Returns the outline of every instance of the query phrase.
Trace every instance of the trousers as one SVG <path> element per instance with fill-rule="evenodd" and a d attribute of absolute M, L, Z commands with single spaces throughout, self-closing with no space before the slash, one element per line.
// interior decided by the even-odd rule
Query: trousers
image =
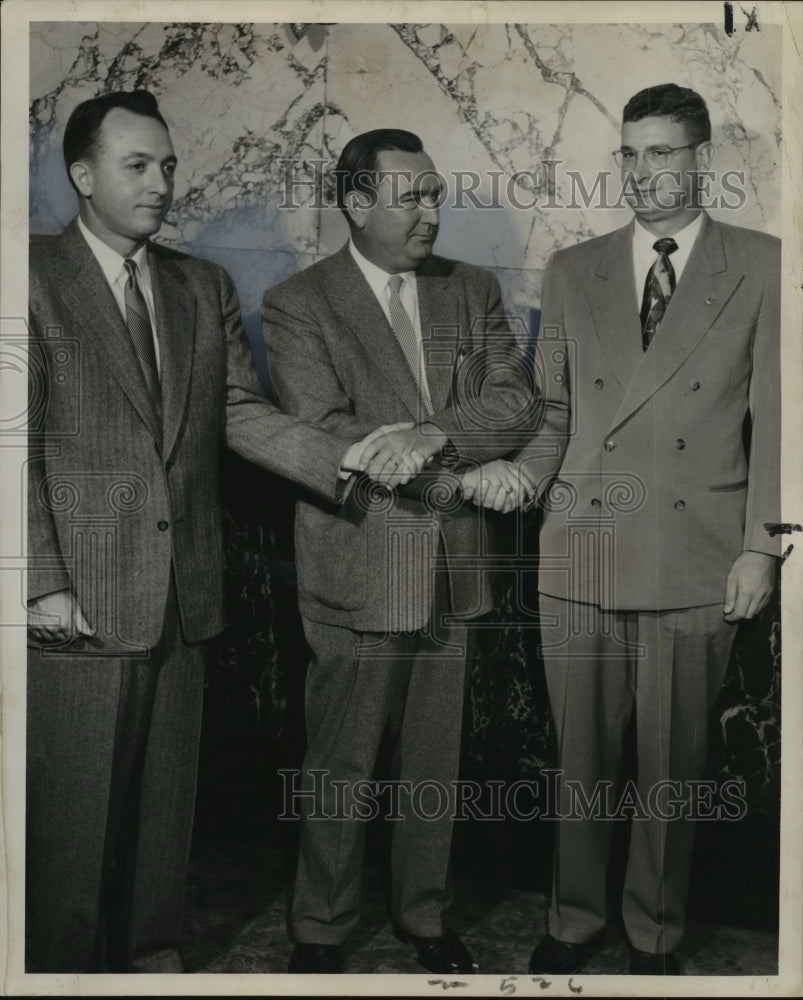
<path fill-rule="evenodd" d="M 624 732 L 635 712 L 637 755 L 637 800 L 645 809 L 634 806 L 621 912 L 631 945 L 642 951 L 662 954 L 675 948 L 683 934 L 695 828 L 690 816 L 691 784 L 704 774 L 708 744 L 708 716 L 724 679 L 736 627 L 723 619 L 721 604 L 668 611 L 609 611 L 540 594 L 542 648 L 550 702 L 556 728 L 561 776 L 560 816 L 557 824 L 549 930 L 558 940 L 577 943 L 589 940 L 606 923 L 606 878 L 614 820 L 609 812 L 586 815 L 588 809 L 577 810 L 576 790 L 581 788 L 585 804 L 617 783 L 621 770 Z M 682 807 L 669 801 L 679 794 L 688 800 Z"/>
<path fill-rule="evenodd" d="M 191 646 L 183 641 L 174 589 L 171 585 L 160 642 L 144 656 L 135 658 L 105 657 L 80 640 L 61 650 L 29 648 L 27 684 L 26 907 L 26 969 L 30 972 L 181 972 L 178 952 L 194 809 L 205 668 L 213 645 L 209 642 Z"/>
<path fill-rule="evenodd" d="M 342 944 L 359 919 L 365 824 L 358 802 L 359 783 L 371 780 L 385 726 L 389 724 L 393 746 L 393 771 L 400 784 L 399 818 L 393 820 L 391 847 L 391 908 L 393 919 L 407 931 L 420 936 L 440 936 L 443 932 L 443 915 L 450 902 L 449 862 L 453 817 L 442 805 L 458 776 L 465 671 L 469 636 L 465 625 L 446 624 L 413 632 L 392 634 L 362 633 L 305 619 L 303 625 L 313 655 L 307 673 L 305 700 L 308 745 L 302 768 L 302 786 L 312 793 L 301 813 L 300 851 L 291 916 L 292 935 L 300 943 Z"/>

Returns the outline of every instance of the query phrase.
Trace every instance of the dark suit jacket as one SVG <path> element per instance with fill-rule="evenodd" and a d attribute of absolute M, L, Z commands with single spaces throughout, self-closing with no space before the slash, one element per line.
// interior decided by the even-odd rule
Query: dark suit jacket
<path fill-rule="evenodd" d="M 247 457 L 335 500 L 339 460 L 350 442 L 319 431 L 281 413 L 263 398 L 240 320 L 235 289 L 223 268 L 150 243 L 148 247 L 161 359 L 163 427 L 158 427 L 125 323 L 99 266 L 74 221 L 60 236 L 32 238 L 30 262 L 31 425 L 29 467 L 29 600 L 70 586 L 108 651 L 151 645 L 159 638 L 172 565 L 185 637 L 190 643 L 212 637 L 222 629 L 222 558 L 218 455 L 224 440 Z"/>
<path fill-rule="evenodd" d="M 531 450 L 553 443 L 552 453 L 529 459 L 528 464 L 544 485 L 557 473 L 546 499 L 541 541 L 540 589 L 543 593 L 620 609 L 666 609 L 722 602 L 728 569 L 744 548 L 778 555 L 781 543 L 769 535 L 764 524 L 780 520 L 780 381 L 779 352 L 780 241 L 765 234 L 716 222 L 707 216 L 658 331 L 647 353 L 642 351 L 638 303 L 634 292 L 631 226 L 553 254 L 545 277 L 537 361 L 546 402 L 546 421 Z M 749 454 L 745 451 L 743 430 L 748 412 L 753 423 Z"/>
<path fill-rule="evenodd" d="M 486 518 L 470 506 L 447 513 L 433 513 L 417 502 L 400 499 L 388 508 L 355 488 L 340 507 L 304 498 L 297 507 L 296 550 L 301 612 L 310 619 L 363 631 L 422 628 L 432 605 L 430 562 L 442 544 L 448 569 L 452 609 L 466 619 L 485 612 L 491 607 L 488 567 L 482 561 L 490 549 Z M 397 340 L 381 308 L 347 247 L 265 293 L 263 315 L 274 380 L 282 408 L 322 428 L 355 439 L 382 423 L 421 420 L 417 387 Z M 491 274 L 469 265 L 434 257 L 415 272 L 428 378 L 434 413 L 430 419 L 451 438 L 463 460 L 484 461 L 509 451 L 535 429 L 537 415 L 523 363 L 503 313 L 498 284 Z"/>

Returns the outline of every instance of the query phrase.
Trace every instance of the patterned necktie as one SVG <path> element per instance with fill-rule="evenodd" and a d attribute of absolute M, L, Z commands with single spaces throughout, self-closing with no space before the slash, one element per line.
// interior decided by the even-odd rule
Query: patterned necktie
<path fill-rule="evenodd" d="M 427 414 L 431 414 L 433 409 L 427 385 L 421 369 L 418 342 L 413 324 L 400 298 L 400 290 L 404 280 L 398 273 L 390 276 L 387 285 L 390 291 L 389 309 L 392 327 L 416 382 Z"/>
<path fill-rule="evenodd" d="M 137 278 L 137 264 L 131 259 L 124 259 L 124 266 L 128 276 L 124 291 L 126 322 L 134 348 L 147 388 L 152 399 L 157 416 L 161 421 L 162 413 L 162 397 L 154 344 L 154 338 L 146 303 Z"/>
<path fill-rule="evenodd" d="M 675 273 L 669 256 L 679 248 L 673 238 L 663 238 L 656 241 L 652 248 L 659 254 L 649 271 L 646 279 L 641 310 L 642 342 L 644 352 L 648 348 L 664 315 L 669 301 L 675 289 L 676 281 Z"/>

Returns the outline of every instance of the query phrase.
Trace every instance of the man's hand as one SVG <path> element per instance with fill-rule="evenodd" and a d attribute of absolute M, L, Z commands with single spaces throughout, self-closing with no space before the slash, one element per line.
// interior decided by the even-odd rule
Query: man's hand
<path fill-rule="evenodd" d="M 30 636 L 39 643 L 65 643 L 79 636 L 94 636 L 96 630 L 89 625 L 80 607 L 69 590 L 65 589 L 45 595 L 28 603 L 27 614 L 27 625 Z"/>
<path fill-rule="evenodd" d="M 526 506 L 531 500 L 535 491 L 535 482 L 515 463 L 499 459 L 472 469 L 462 474 L 461 479 L 465 498 L 473 500 L 474 504 L 504 513 L 508 513 L 517 507 Z"/>
<path fill-rule="evenodd" d="M 775 556 L 749 550 L 742 553 L 734 562 L 728 574 L 723 612 L 727 621 L 736 621 L 742 619 L 751 619 L 761 611 L 767 603 L 775 587 L 777 560 Z"/>
<path fill-rule="evenodd" d="M 353 443 L 344 456 L 341 462 L 341 477 L 346 478 L 354 472 L 364 471 L 365 467 L 363 463 L 363 452 L 367 452 L 368 448 L 376 439 L 393 431 L 411 429 L 416 425 L 409 421 L 387 425 L 381 425 L 363 438 Z"/>
<path fill-rule="evenodd" d="M 355 463 L 357 470 L 365 472 L 374 481 L 382 482 L 390 486 L 403 485 L 420 473 L 447 441 L 447 436 L 432 424 L 417 425 L 409 423 L 380 428 L 350 450 L 343 463 L 344 468 L 351 468 L 352 451 L 359 446 L 359 454 Z"/>

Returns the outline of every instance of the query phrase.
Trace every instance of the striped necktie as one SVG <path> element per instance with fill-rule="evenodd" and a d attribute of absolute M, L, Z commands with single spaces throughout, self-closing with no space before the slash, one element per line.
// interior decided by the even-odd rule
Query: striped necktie
<path fill-rule="evenodd" d="M 154 337 L 146 303 L 138 281 L 136 262 L 131 259 L 124 259 L 124 266 L 128 276 L 124 291 L 126 322 L 145 383 L 152 400 L 157 417 L 162 420 L 162 397 L 154 344 Z"/>
<path fill-rule="evenodd" d="M 389 308 L 392 328 L 401 347 L 409 367 L 413 375 L 427 414 L 432 414 L 433 409 L 427 385 L 422 368 L 418 342 L 413 324 L 400 298 L 400 291 L 404 280 L 400 274 L 392 274 L 386 284 L 390 291 Z"/>
<path fill-rule="evenodd" d="M 669 301 L 675 289 L 676 277 L 669 255 L 679 249 L 673 238 L 661 238 L 652 245 L 658 256 L 649 271 L 646 279 L 641 310 L 642 340 L 643 351 L 647 350 L 665 313 Z"/>

